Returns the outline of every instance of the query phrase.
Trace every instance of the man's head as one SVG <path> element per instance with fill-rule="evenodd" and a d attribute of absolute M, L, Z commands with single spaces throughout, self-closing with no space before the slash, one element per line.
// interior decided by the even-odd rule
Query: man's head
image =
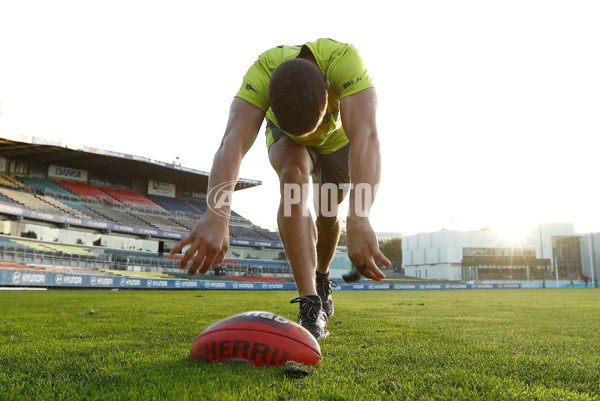
<path fill-rule="evenodd" d="M 319 68 L 308 60 L 300 58 L 295 58 L 284 62 L 274 71 L 271 77 L 269 87 L 269 96 L 271 107 L 281 129 L 292 135 L 301 136 L 314 132 L 322 120 L 326 110 L 327 102 L 327 92 L 328 84 L 325 80 Z"/>

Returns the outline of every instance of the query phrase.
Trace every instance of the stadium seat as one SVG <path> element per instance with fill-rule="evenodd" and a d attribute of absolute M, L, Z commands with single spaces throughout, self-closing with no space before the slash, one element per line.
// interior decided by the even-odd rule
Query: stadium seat
<path fill-rule="evenodd" d="M 56 183 L 70 192 L 85 200 L 102 200 L 110 204 L 119 204 L 119 202 L 114 198 L 106 193 L 95 187 L 86 183 L 64 180 L 54 180 L 55 184 Z"/>

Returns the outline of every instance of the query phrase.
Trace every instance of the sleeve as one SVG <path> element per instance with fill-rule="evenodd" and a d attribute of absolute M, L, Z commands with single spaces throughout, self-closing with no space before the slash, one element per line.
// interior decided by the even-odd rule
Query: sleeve
<path fill-rule="evenodd" d="M 258 59 L 248 70 L 243 79 L 242 85 L 235 96 L 245 100 L 266 112 L 270 106 L 268 92 L 271 70 L 268 65 L 267 57 L 263 53 Z"/>
<path fill-rule="evenodd" d="M 368 74 L 364 61 L 356 49 L 351 45 L 348 46 L 339 57 L 336 57 L 334 62 L 331 66 L 330 70 L 329 79 L 334 88 L 340 95 L 340 99 L 344 97 L 352 95 L 366 89 L 374 86 Z"/>

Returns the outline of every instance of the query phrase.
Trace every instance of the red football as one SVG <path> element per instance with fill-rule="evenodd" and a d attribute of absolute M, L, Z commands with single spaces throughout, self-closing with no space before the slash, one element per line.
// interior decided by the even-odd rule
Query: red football
<path fill-rule="evenodd" d="M 190 349 L 190 355 L 191 359 L 209 362 L 240 363 L 257 366 L 274 366 L 283 365 L 288 361 L 293 361 L 307 365 L 317 365 L 321 359 L 321 352 L 319 344 L 307 330 L 298 324 L 283 317 L 269 312 L 261 311 L 250 311 L 228 317 L 213 324 L 201 332 L 194 341 Z"/>

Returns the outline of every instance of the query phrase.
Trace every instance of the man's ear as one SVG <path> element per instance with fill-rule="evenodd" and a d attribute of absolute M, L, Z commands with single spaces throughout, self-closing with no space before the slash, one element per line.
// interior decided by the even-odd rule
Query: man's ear
<path fill-rule="evenodd" d="M 330 86 L 330 82 L 328 79 L 326 82 L 326 90 L 329 90 Z"/>

